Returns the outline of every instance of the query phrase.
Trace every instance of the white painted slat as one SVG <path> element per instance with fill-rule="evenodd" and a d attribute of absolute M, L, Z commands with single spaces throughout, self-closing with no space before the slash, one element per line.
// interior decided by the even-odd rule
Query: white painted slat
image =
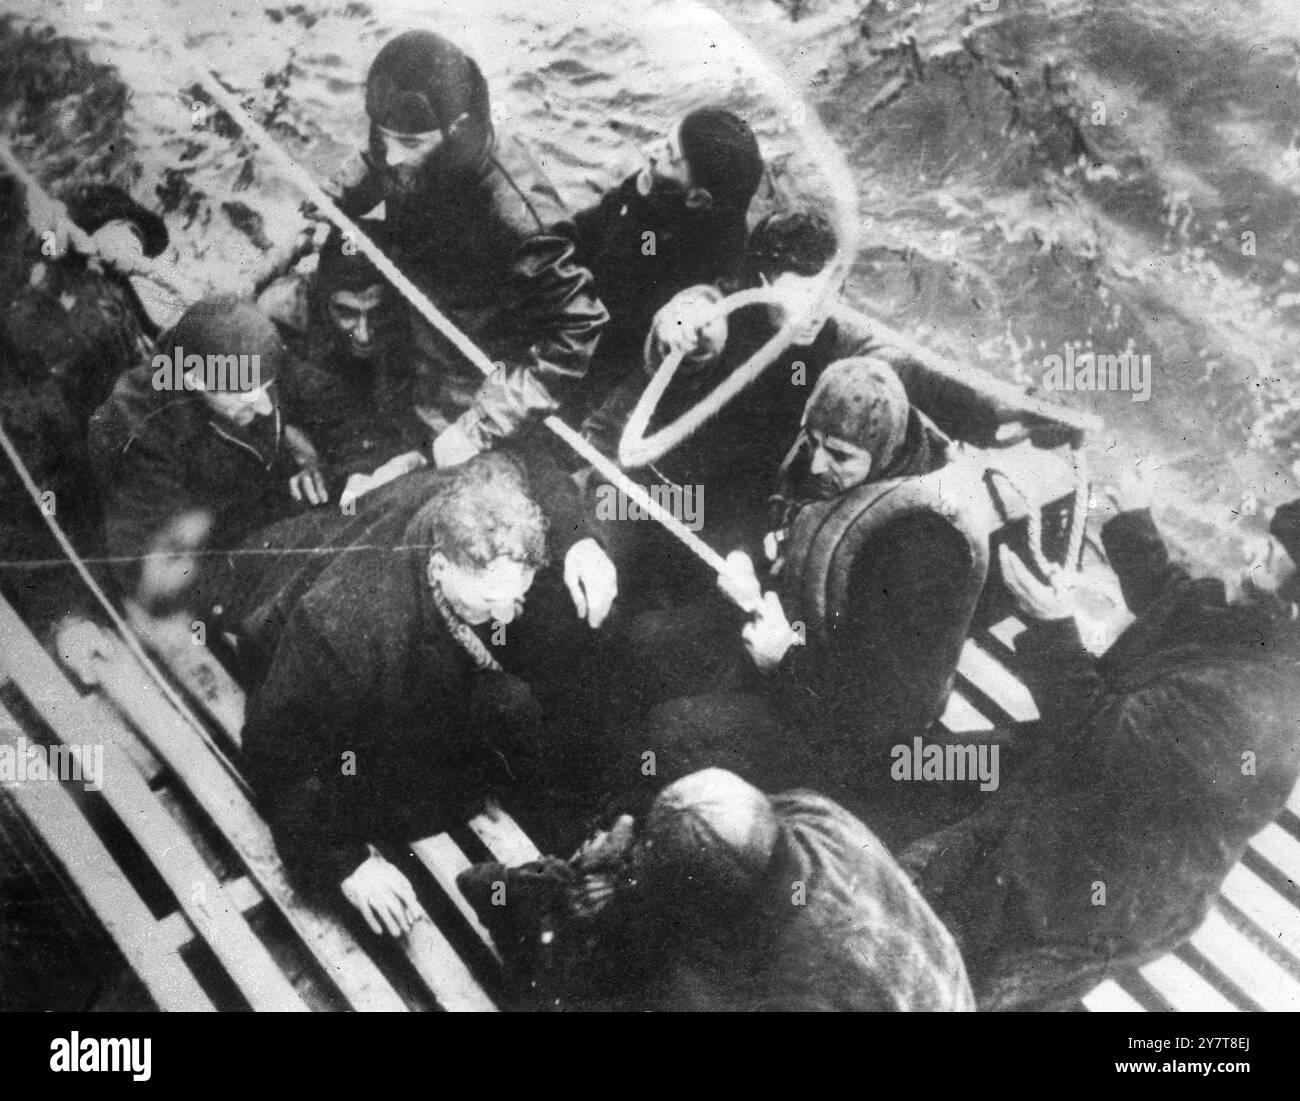
<path fill-rule="evenodd" d="M 1141 968 L 1140 973 L 1169 1003 L 1173 1008 L 1181 1012 L 1239 1012 L 1238 1007 L 1175 955 L 1167 955 Z"/>
<path fill-rule="evenodd" d="M 411 843 L 412 850 L 485 945 L 497 960 L 502 960 L 490 934 L 460 890 L 456 882 L 457 874 L 471 866 L 471 862 L 451 837 L 446 834 L 440 834 Z"/>
<path fill-rule="evenodd" d="M 1300 911 L 1258 876 L 1242 865 L 1237 865 L 1226 878 L 1221 891 L 1222 896 L 1229 901 L 1266 935 L 1270 942 L 1286 952 L 1300 964 Z"/>
<path fill-rule="evenodd" d="M 1092 1012 L 1146 1012 L 1144 1007 L 1112 980 L 1106 980 L 1082 999 L 1083 1004 Z"/>
<path fill-rule="evenodd" d="M 958 672 L 996 703 L 1016 722 L 1030 722 L 1039 719 L 1039 712 L 1027 688 L 1003 665 L 969 638 L 962 651 L 958 666 Z"/>
<path fill-rule="evenodd" d="M 1253 838 L 1250 844 L 1267 862 L 1277 868 L 1300 891 L 1300 842 L 1273 822 Z"/>
<path fill-rule="evenodd" d="M 1300 1011 L 1300 985 L 1216 911 L 1212 911 L 1201 928 L 1191 939 L 1191 943 L 1231 980 L 1264 1008 L 1269 1011 L 1288 1012 Z"/>
<path fill-rule="evenodd" d="M 497 861 L 512 867 L 528 863 L 539 858 L 541 853 L 509 814 L 494 804 L 489 804 L 483 812 L 473 817 L 469 823 L 471 829 L 484 843 Z"/>
<path fill-rule="evenodd" d="M 944 712 L 939 721 L 948 730 L 955 734 L 988 732 L 994 728 L 994 724 L 984 716 L 957 691 L 953 691 L 950 695 Z"/>

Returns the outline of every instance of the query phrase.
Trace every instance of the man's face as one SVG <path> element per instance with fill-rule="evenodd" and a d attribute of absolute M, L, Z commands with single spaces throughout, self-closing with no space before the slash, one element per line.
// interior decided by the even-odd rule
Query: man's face
<path fill-rule="evenodd" d="M 381 333 L 381 308 L 384 304 L 385 288 L 383 284 L 375 284 L 361 291 L 337 291 L 330 295 L 328 302 L 328 312 L 339 334 L 345 341 L 351 355 L 359 359 L 372 359 L 385 348 Z"/>
<path fill-rule="evenodd" d="M 386 170 L 401 191 L 411 191 L 416 187 L 421 172 L 445 141 L 445 136 L 441 130 L 437 130 L 418 134 L 405 134 L 378 127 L 379 144 Z"/>
<path fill-rule="evenodd" d="M 454 611 L 469 624 L 476 625 L 491 621 L 504 624 L 510 623 L 522 612 L 526 595 L 535 577 L 535 569 L 505 556 L 498 557 L 486 567 L 463 566 L 453 562 L 441 552 L 434 552 L 431 559 L 431 574 Z"/>
<path fill-rule="evenodd" d="M 696 187 L 691 174 L 690 167 L 682 151 L 680 141 L 680 119 L 665 134 L 649 142 L 642 151 L 646 162 L 637 177 L 637 190 L 640 195 L 661 200 L 673 200 L 689 206 L 705 205 L 708 192 Z"/>
<path fill-rule="evenodd" d="M 824 327 L 834 307 L 834 296 L 827 295 L 823 301 L 817 301 L 824 285 L 821 275 L 807 276 L 788 271 L 781 273 L 771 280 L 765 275 L 760 276 L 764 284 L 769 287 L 779 296 L 780 304 L 769 306 L 769 315 L 773 324 L 782 325 L 788 316 L 795 315 L 806 318 L 794 335 L 793 344 L 802 347 L 813 344 Z"/>
<path fill-rule="evenodd" d="M 865 483 L 870 475 L 873 463 L 872 455 L 866 449 L 817 429 L 805 428 L 810 450 L 810 475 L 816 495 L 821 499 L 829 499 Z"/>
<path fill-rule="evenodd" d="M 254 389 L 247 391 L 210 391 L 203 389 L 200 380 L 195 379 L 201 384 L 190 387 L 199 393 L 205 404 L 221 419 L 240 428 L 246 427 L 259 417 L 268 417 L 272 415 L 278 403 L 275 391 L 275 380 L 271 380 Z"/>

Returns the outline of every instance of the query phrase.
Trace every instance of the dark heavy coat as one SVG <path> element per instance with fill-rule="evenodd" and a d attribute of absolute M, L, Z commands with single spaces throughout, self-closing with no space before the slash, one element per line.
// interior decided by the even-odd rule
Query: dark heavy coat
<path fill-rule="evenodd" d="M 621 377 L 640 374 L 642 347 L 655 313 L 682 289 L 699 284 L 714 284 L 739 277 L 748 235 L 744 213 L 715 210 L 666 212 L 639 194 L 633 174 L 590 207 L 573 216 L 570 228 L 577 245 L 577 260 L 593 272 L 597 292 L 611 314 L 592 365 L 592 393 L 598 397 Z"/>
<path fill-rule="evenodd" d="M 879 840 L 862 823 L 832 801 L 809 791 L 790 791 L 771 798 L 781 828 L 771 865 L 744 910 L 727 918 L 687 914 L 670 900 L 642 898 L 623 887 L 595 918 L 571 914 L 564 900 L 581 873 L 551 858 L 510 871 L 493 863 L 462 873 L 461 884 L 509 955 L 517 977 L 546 1008 L 681 1011 L 949 1011 L 975 1008 L 961 957 L 953 940 Z M 513 904 L 504 908 L 490 904 L 492 882 L 505 880 Z"/>
<path fill-rule="evenodd" d="M 344 211 L 358 217 L 383 201 L 385 208 L 383 239 L 398 249 L 408 275 L 465 334 L 504 367 L 485 383 L 476 368 L 422 321 L 414 321 L 421 358 L 431 360 L 441 377 L 440 413 L 449 420 L 461 413 L 460 425 L 481 447 L 518 434 L 522 428 L 572 398 L 580 387 L 607 314 L 592 286 L 592 274 L 575 260 L 573 242 L 553 227 L 566 216 L 560 199 L 519 140 L 502 136 L 486 154 L 476 174 L 405 195 L 392 191 L 383 172 L 364 153 L 333 182 Z"/>
<path fill-rule="evenodd" d="M 766 528 L 769 500 L 782 461 L 799 431 L 804 405 L 823 369 L 839 359 L 878 351 L 878 341 L 861 326 L 830 320 L 811 347 L 789 349 L 704 427 L 652 466 L 630 473 L 645 485 L 661 481 L 703 488 L 703 538 L 722 553 L 742 548 L 757 560 Z M 727 346 L 718 361 L 694 378 L 674 377 L 647 429 L 656 432 L 688 411 L 756 352 L 776 332 L 762 307 L 748 307 L 731 316 Z M 651 376 L 639 369 L 623 380 L 584 425 L 584 433 L 604 453 L 615 456 L 623 429 Z M 664 538 L 655 525 L 619 525 L 608 534 L 612 555 L 630 577 L 657 564 L 641 561 L 642 553 L 654 550 Z"/>
<path fill-rule="evenodd" d="M 372 544 L 336 556 L 297 601 L 281 634 L 264 681 L 251 698 L 243 737 L 246 772 L 271 826 L 279 852 L 291 870 L 307 885 L 337 885 L 368 857 L 367 843 L 403 845 L 410 839 L 449 825 L 481 789 L 488 748 L 475 739 L 469 712 L 474 663 L 449 632 L 433 602 L 425 574 L 427 551 Z"/>
<path fill-rule="evenodd" d="M 369 474 L 390 459 L 411 451 L 421 451 L 427 457 L 432 436 L 428 425 L 416 414 L 416 374 L 404 321 L 382 355 L 368 361 L 352 356 L 329 316 L 314 275 L 296 275 L 277 281 L 258 299 L 258 305 L 275 323 L 287 345 L 303 367 L 296 371 L 300 426 L 318 451 L 331 498 L 336 498 L 351 474 Z M 395 324 L 386 316 L 391 307 L 383 305 L 384 323 Z"/>
<path fill-rule="evenodd" d="M 170 521 L 186 511 L 205 510 L 215 520 L 205 547 L 212 551 L 227 551 L 249 532 L 296 511 L 287 483 L 299 468 L 285 442 L 280 411 L 247 430 L 221 424 L 196 393 L 153 389 L 153 367 L 146 362 L 123 375 L 90 422 L 89 445 L 105 513 L 105 543 L 110 554 L 123 559 L 115 568 L 124 585 L 133 589 L 139 578 L 139 558 L 152 550 L 157 537 Z M 285 390 L 290 380 L 282 373 L 276 385 Z"/>
<path fill-rule="evenodd" d="M 1279 813 L 1300 772 L 1300 640 L 1295 624 L 1269 604 L 1227 605 L 1221 582 L 1194 579 L 1171 562 L 1147 512 L 1120 515 L 1104 529 L 1105 546 L 1136 620 L 1099 661 L 1083 650 L 1072 620 L 1036 625 L 1017 641 L 1042 718 L 1041 744 L 982 812 L 915 845 L 904 855 L 921 888 L 962 944 L 982 1008 L 1001 1009 L 1069 1004 L 1112 970 L 1140 963 L 1174 948 L 1197 928 L 1250 837 Z"/>
<path fill-rule="evenodd" d="M 425 570 L 430 549 L 411 545 L 406 529 L 421 506 L 452 473 L 428 471 L 405 476 L 360 499 L 355 517 L 322 510 L 270 526 L 244 543 L 227 618 L 239 640 L 242 663 L 253 690 L 243 739 L 248 770 L 285 861 L 306 883 L 337 884 L 366 857 L 365 843 L 401 845 L 456 821 L 491 789 L 508 785 L 521 797 L 531 796 L 547 776 L 570 765 L 571 743 L 551 745 L 544 763 L 537 753 L 542 707 L 515 673 L 531 678 L 540 660 L 528 640 L 534 635 L 561 650 L 570 642 L 572 609 L 561 626 L 529 625 L 557 602 L 554 596 L 538 605 L 538 590 L 556 589 L 565 552 L 583 533 L 571 483 L 537 456 L 528 466 L 529 490 L 552 522 L 548 550 L 556 564 L 540 574 L 523 615 L 500 641 L 487 625 L 476 630 L 507 673 L 480 673 L 447 629 L 430 596 Z M 355 763 L 353 775 L 344 774 L 344 760 Z"/>

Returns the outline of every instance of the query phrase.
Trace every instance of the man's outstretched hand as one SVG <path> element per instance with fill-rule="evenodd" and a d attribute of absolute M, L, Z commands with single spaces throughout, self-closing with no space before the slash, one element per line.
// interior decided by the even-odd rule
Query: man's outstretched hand
<path fill-rule="evenodd" d="M 345 898 L 360 911 L 374 933 L 381 934 L 386 930 L 390 935 L 397 937 L 409 932 L 417 921 L 427 920 L 427 914 L 421 906 L 409 881 L 397 868 L 378 853 L 374 853 L 340 884 Z"/>

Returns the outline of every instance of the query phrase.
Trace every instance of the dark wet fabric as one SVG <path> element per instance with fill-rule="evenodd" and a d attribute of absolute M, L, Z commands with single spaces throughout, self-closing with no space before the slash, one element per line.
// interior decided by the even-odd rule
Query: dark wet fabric
<path fill-rule="evenodd" d="M 352 356 L 327 313 L 318 277 L 298 275 L 278 281 L 259 298 L 259 306 L 275 321 L 291 350 L 304 365 L 296 370 L 299 425 L 318 451 L 331 499 L 336 499 L 351 474 L 368 474 L 398 455 L 418 450 L 429 459 L 430 427 L 416 412 L 417 379 L 404 319 L 392 318 L 392 310 L 381 304 L 379 324 L 394 329 L 385 350 L 372 360 Z"/>
<path fill-rule="evenodd" d="M 759 563 L 778 471 L 799 430 L 804 404 L 822 369 L 842 357 L 871 353 L 879 346 L 871 334 L 848 318 L 829 321 L 810 347 L 789 349 L 703 428 L 650 467 L 628 472 L 639 484 L 698 487 L 700 536 L 722 554 L 741 548 Z M 654 522 L 601 524 L 602 536 L 627 583 L 622 586 L 629 600 L 671 605 L 706 597 L 713 588 L 713 575 Z M 776 330 L 762 307 L 748 307 L 732 315 L 726 350 L 702 375 L 673 379 L 647 429 L 656 432 L 688 411 L 770 339 Z M 584 425 L 584 433 L 604 454 L 615 455 L 625 424 L 650 377 L 640 370 L 623 381 Z M 590 485 L 588 495 L 593 513 L 607 489 L 599 478 Z"/>
<path fill-rule="evenodd" d="M 510 747 L 490 744 L 474 721 L 473 694 L 481 678 L 467 652 L 454 640 L 433 604 L 425 573 L 426 552 L 373 543 L 339 555 L 317 577 L 291 610 L 260 688 L 251 696 L 243 738 L 245 768 L 287 866 L 304 883 L 324 888 L 339 883 L 367 858 L 366 844 L 402 846 L 416 837 L 447 828 L 484 795 L 497 753 L 506 754 Z"/>
<path fill-rule="evenodd" d="M 747 235 L 744 215 L 722 210 L 695 211 L 639 195 L 634 174 L 560 228 L 572 234 L 577 245 L 577 261 L 591 270 L 599 296 L 611 316 L 594 354 L 587 394 L 595 407 L 621 379 L 640 376 L 645 340 L 655 313 L 680 291 L 699 284 L 715 284 L 739 277 Z"/>
<path fill-rule="evenodd" d="M 31 626 L 39 630 L 68 613 L 84 611 L 89 597 L 41 514 L 44 507 L 83 552 L 93 554 L 97 546 L 99 513 L 84 435 L 54 379 L 20 379 L 7 374 L 0 379 L 0 420 L 43 498 L 35 503 L 6 455 L 0 457 L 0 588 Z"/>
<path fill-rule="evenodd" d="M 551 858 L 514 870 L 483 864 L 462 874 L 461 881 L 480 915 L 510 948 L 533 1003 L 547 1008 L 682 1011 L 942 1011 L 974 1008 L 962 961 L 953 941 L 875 835 L 834 802 L 808 791 L 791 791 L 770 798 L 779 833 L 774 853 L 747 899 L 733 907 L 725 920 L 695 912 L 677 897 L 648 897 L 620 876 L 614 900 L 594 918 L 576 912 L 570 898 L 584 871 L 577 859 L 566 866 Z M 501 882 L 515 905 L 491 906 L 491 884 Z"/>
<path fill-rule="evenodd" d="M 412 313 L 412 323 L 422 365 L 430 374 L 439 412 L 448 421 L 456 420 L 472 440 L 485 448 L 515 436 L 578 395 L 607 315 L 594 289 L 590 272 L 575 259 L 572 241 L 554 228 L 566 215 L 563 204 L 521 141 L 500 135 L 480 169 L 407 193 L 395 189 L 387 172 L 365 153 L 332 182 L 343 210 L 358 218 L 382 202 L 385 208 L 380 241 L 399 250 L 401 267 L 461 331 L 501 366 L 487 381 L 452 345 Z"/>
<path fill-rule="evenodd" d="M 280 411 L 243 429 L 219 422 L 196 392 L 153 389 L 153 366 L 147 362 L 124 374 L 90 422 L 89 445 L 104 507 L 104 544 L 115 560 L 114 571 L 129 592 L 139 583 L 141 557 L 153 551 L 158 536 L 177 517 L 192 510 L 210 513 L 214 523 L 204 546 L 207 556 L 194 583 L 195 607 L 218 599 L 218 576 L 224 568 L 220 557 L 252 531 L 300 510 L 289 494 L 288 482 L 299 468 L 286 446 Z M 276 386 L 288 390 L 289 379 L 281 378 Z"/>
<path fill-rule="evenodd" d="M 903 856 L 925 895 L 961 942 L 981 1006 L 990 1009 L 1066 1007 L 1108 974 L 1173 949 L 1197 928 L 1250 837 L 1279 813 L 1300 772 L 1300 635 L 1287 613 L 1263 600 L 1236 607 L 1226 603 L 1221 582 L 1194 579 L 1170 560 L 1148 513 L 1119 516 L 1104 529 L 1105 547 L 1137 619 L 1099 660 L 1084 651 L 1071 620 L 1033 626 L 1016 643 L 1043 720 L 1032 754 L 976 816 L 913 845 Z"/>

